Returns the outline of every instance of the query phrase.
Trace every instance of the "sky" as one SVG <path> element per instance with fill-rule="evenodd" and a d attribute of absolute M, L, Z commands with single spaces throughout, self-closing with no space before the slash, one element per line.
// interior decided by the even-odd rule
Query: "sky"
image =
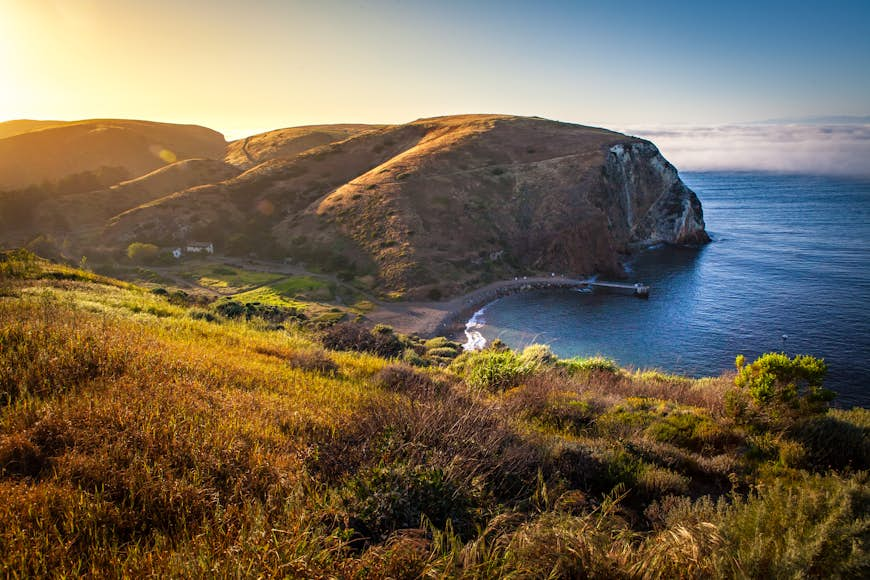
<path fill-rule="evenodd" d="M 677 127 L 716 127 L 773 119 L 869 115 L 870 107 L 870 2 L 836 0 L 699 2 L 695 1 L 557 1 L 248 0 L 0 0 L 0 120 L 21 119 L 135 118 L 206 125 L 234 138 L 278 127 L 335 122 L 399 123 L 430 116 L 475 112 L 489 112 L 539 116 L 642 133 Z"/>

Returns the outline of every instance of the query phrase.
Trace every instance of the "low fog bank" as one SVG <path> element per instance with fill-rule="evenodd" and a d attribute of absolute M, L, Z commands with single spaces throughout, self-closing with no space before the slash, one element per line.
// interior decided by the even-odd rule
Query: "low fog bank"
<path fill-rule="evenodd" d="M 751 170 L 870 177 L 870 123 L 844 124 L 805 124 L 755 124 L 708 127 L 680 127 L 632 128 L 625 132 L 653 141 L 669 161 L 682 171 L 727 170 Z"/>

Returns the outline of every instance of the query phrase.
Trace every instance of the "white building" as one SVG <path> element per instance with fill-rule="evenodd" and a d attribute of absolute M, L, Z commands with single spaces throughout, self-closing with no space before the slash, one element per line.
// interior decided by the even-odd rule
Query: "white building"
<path fill-rule="evenodd" d="M 188 242 L 186 246 L 186 253 L 200 253 L 205 252 L 213 255 L 214 251 L 213 243 L 209 242 Z"/>
<path fill-rule="evenodd" d="M 171 253 L 174 258 L 176 259 L 180 259 L 183 253 L 182 248 L 178 247 L 173 249 Z"/>

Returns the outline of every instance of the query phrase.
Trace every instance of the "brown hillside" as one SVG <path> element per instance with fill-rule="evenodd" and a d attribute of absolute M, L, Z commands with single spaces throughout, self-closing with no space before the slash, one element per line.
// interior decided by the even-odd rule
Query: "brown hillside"
<path fill-rule="evenodd" d="M 619 271 L 620 256 L 641 245 L 663 242 L 697 242 L 706 240 L 700 203 L 651 143 L 606 130 L 540 119 L 494 115 L 466 115 L 420 120 L 409 124 L 375 129 L 303 153 L 293 158 L 269 160 L 222 184 L 188 189 L 124 214 L 114 221 L 108 233 L 115 242 L 138 240 L 168 243 L 195 231 L 214 240 L 227 251 L 251 251 L 276 257 L 290 256 L 346 273 L 376 273 L 380 287 L 409 296 L 448 294 L 495 279 L 533 271 L 578 274 Z"/>
<path fill-rule="evenodd" d="M 193 125 L 180 125 L 128 120 L 89 120 L 54 126 L 0 139 L 0 189 L 16 189 L 48 181 L 55 181 L 72 174 L 96 170 L 102 167 L 122 167 L 132 176 L 138 176 L 178 160 L 193 158 L 222 159 L 227 145 L 222 135 L 210 129 Z"/>
<path fill-rule="evenodd" d="M 108 219 L 125 211 L 153 201 L 174 192 L 201 185 L 218 182 L 237 176 L 241 171 L 223 161 L 211 159 L 189 159 L 165 166 L 138 178 L 122 182 L 107 189 L 48 198 L 37 209 L 37 222 L 43 224 L 63 224 L 64 230 L 52 232 L 58 234 L 78 234 L 83 238 L 100 231 Z"/>
<path fill-rule="evenodd" d="M 316 147 L 343 140 L 357 134 L 381 126 L 357 124 L 339 124 L 335 125 L 320 125 L 288 128 L 271 131 L 241 139 L 229 143 L 225 160 L 231 164 L 244 169 L 249 169 L 260 163 L 274 159 L 292 157 Z"/>
<path fill-rule="evenodd" d="M 0 139 L 47 128 L 67 124 L 63 121 L 37 120 L 20 119 L 22 120 L 13 120 L 4 122 L 0 122 Z"/>

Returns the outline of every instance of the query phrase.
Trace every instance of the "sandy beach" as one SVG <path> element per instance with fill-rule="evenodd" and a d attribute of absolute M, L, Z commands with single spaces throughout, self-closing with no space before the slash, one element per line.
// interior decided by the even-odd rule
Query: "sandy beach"
<path fill-rule="evenodd" d="M 555 276 L 547 277 L 541 276 L 498 281 L 451 300 L 438 302 L 414 302 L 378 303 L 377 308 L 368 314 L 367 318 L 374 322 L 390 325 L 399 332 L 424 336 L 445 336 L 456 339 L 460 337 L 467 321 L 475 312 L 487 304 L 501 297 L 521 291 L 545 288 L 565 288 L 580 287 L 588 284 L 587 280 Z"/>

